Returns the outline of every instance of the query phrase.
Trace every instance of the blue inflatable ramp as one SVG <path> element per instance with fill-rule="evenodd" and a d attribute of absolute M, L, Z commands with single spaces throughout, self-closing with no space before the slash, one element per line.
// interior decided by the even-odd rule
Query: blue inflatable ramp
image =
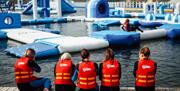
<path fill-rule="evenodd" d="M 134 32 L 127 32 L 119 30 L 108 30 L 104 31 L 94 32 L 90 35 L 93 37 L 107 40 L 109 42 L 110 46 L 127 46 L 138 45 L 140 42 L 140 33 Z"/>
<path fill-rule="evenodd" d="M 39 58 L 49 56 L 55 55 L 59 54 L 59 50 L 55 47 L 57 47 L 57 45 L 50 45 L 43 43 L 31 43 L 33 44 L 28 44 L 16 47 L 9 48 L 5 50 L 5 51 L 18 57 L 22 57 L 23 56 L 25 51 L 29 48 L 31 48 L 35 50 L 36 52 L 36 58 Z"/>
<path fill-rule="evenodd" d="M 95 24 L 101 26 L 107 26 L 120 25 L 121 24 L 119 20 L 104 20 L 102 21 L 97 21 L 92 24 Z"/>
<path fill-rule="evenodd" d="M 0 30 L 0 39 L 2 39 L 7 38 L 7 34 L 4 32 Z"/>

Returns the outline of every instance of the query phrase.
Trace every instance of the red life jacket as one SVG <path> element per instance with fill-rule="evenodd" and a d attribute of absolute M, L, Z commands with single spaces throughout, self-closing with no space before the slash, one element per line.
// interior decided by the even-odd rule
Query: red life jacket
<path fill-rule="evenodd" d="M 144 87 L 148 87 L 155 86 L 155 62 L 152 60 L 141 60 L 140 62 L 139 60 L 138 67 L 138 68 L 136 72 L 136 86 Z"/>
<path fill-rule="evenodd" d="M 32 68 L 28 66 L 28 62 L 31 60 L 27 57 L 23 57 L 19 59 L 18 59 L 15 64 L 14 67 L 16 83 L 28 83 L 36 79 L 36 78 L 37 77 L 33 76 L 33 72 Z"/>
<path fill-rule="evenodd" d="M 59 60 L 56 65 L 56 66 L 55 70 L 56 68 L 55 73 L 56 75 L 55 80 L 55 84 L 60 84 L 64 85 L 71 84 L 69 85 L 73 84 L 73 81 L 71 80 L 72 74 L 72 61 L 70 60 Z"/>
<path fill-rule="evenodd" d="M 83 62 L 79 63 L 79 68 L 78 77 L 78 81 L 77 86 L 82 89 L 89 89 L 96 88 L 96 74 L 95 67 L 93 62 L 89 61 L 90 62 Z"/>
<path fill-rule="evenodd" d="M 119 78 L 119 65 L 118 60 L 114 59 L 114 61 L 109 60 L 104 62 L 103 61 L 102 70 L 102 80 L 101 85 L 104 86 L 110 87 L 119 86 L 120 79 Z"/>

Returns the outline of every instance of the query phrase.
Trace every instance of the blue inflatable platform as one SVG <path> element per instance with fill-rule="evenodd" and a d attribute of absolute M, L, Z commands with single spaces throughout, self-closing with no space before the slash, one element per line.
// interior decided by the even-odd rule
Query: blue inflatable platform
<path fill-rule="evenodd" d="M 7 34 L 4 32 L 0 30 L 0 39 L 2 39 L 7 38 Z"/>
<path fill-rule="evenodd" d="M 147 27 L 153 27 L 151 28 L 163 25 L 163 23 L 161 22 L 155 22 L 151 21 L 147 22 L 148 21 L 143 21 L 139 20 L 138 22 L 140 26 Z"/>
<path fill-rule="evenodd" d="M 180 38 L 180 24 L 165 24 L 163 25 L 158 28 L 167 30 L 167 37 L 171 39 L 173 39 Z"/>
<path fill-rule="evenodd" d="M 21 21 L 22 26 L 23 25 L 27 25 L 40 24 L 53 23 L 66 23 L 67 21 L 67 19 L 65 18 L 43 18 L 43 19 L 29 20 L 25 20 Z"/>
<path fill-rule="evenodd" d="M 101 26 L 107 26 L 120 25 L 121 24 L 119 20 L 104 20 L 102 21 L 97 21 L 92 24 L 95 24 Z"/>
<path fill-rule="evenodd" d="M 23 56 L 25 51 L 29 48 L 31 48 L 35 50 L 36 52 L 36 58 L 39 58 L 49 56 L 55 55 L 59 54 L 59 50 L 55 47 L 57 47 L 57 45 L 50 45 L 43 43 L 31 43 L 33 44 L 28 44 L 16 47 L 9 48 L 5 50 L 5 51 L 18 57 L 22 57 Z"/>
<path fill-rule="evenodd" d="M 92 32 L 91 36 L 93 37 L 107 40 L 109 42 L 110 46 L 126 46 L 139 45 L 140 41 L 140 33 L 134 32 L 127 32 L 119 30 L 104 30 L 106 31 Z"/>

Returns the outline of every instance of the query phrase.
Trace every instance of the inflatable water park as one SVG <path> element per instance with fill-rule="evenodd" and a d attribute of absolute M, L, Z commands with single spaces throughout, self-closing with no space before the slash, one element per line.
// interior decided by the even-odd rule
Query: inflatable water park
<path fill-rule="evenodd" d="M 20 12 L 13 11 L 9 12 L 4 9 L 0 12 L 0 39 L 9 39 L 23 43 L 23 45 L 14 47 L 7 48 L 5 51 L 18 57 L 21 57 L 26 49 L 31 48 L 35 49 L 37 53 L 36 57 L 39 58 L 47 56 L 57 55 L 66 52 L 78 52 L 84 48 L 91 50 L 99 49 L 104 48 L 111 46 L 120 46 L 127 47 L 131 46 L 138 45 L 145 40 L 151 40 L 159 38 L 178 39 L 180 36 L 180 2 L 172 4 L 172 3 L 145 2 L 131 3 L 123 2 L 118 2 L 114 8 L 107 0 L 90 0 L 85 6 L 86 14 L 81 16 L 73 16 L 75 15 L 64 16 L 64 14 L 78 12 L 70 1 L 66 0 L 56 0 L 53 2 L 50 0 L 33 0 L 25 4 L 17 5 L 17 7 L 22 8 Z M 93 31 L 87 36 L 82 36 L 78 37 L 62 35 L 58 30 L 53 30 L 46 28 L 47 29 L 37 28 L 25 28 L 22 26 L 37 25 L 42 24 L 57 23 L 61 23 L 78 22 L 76 21 L 87 22 L 91 22 L 93 25 L 104 29 L 97 31 Z M 131 25 L 137 26 L 144 31 L 142 32 L 136 31 L 128 32 L 123 30 L 120 26 L 124 23 L 126 19 L 129 19 Z M 21 15 L 29 15 L 34 17 L 31 19 L 22 19 Z M 106 27 L 110 27 L 112 26 L 119 26 L 119 30 L 106 29 Z M 52 14 L 56 14 L 56 17 L 51 17 Z M 40 15 L 43 18 L 39 18 Z"/>

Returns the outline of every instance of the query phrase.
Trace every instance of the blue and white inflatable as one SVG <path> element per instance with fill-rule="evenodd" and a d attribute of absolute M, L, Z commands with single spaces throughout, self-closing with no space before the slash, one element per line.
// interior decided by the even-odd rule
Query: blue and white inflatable
<path fill-rule="evenodd" d="M 87 18 L 99 18 L 108 17 L 109 15 L 109 5 L 107 0 L 90 0 L 86 8 L 86 14 Z"/>

